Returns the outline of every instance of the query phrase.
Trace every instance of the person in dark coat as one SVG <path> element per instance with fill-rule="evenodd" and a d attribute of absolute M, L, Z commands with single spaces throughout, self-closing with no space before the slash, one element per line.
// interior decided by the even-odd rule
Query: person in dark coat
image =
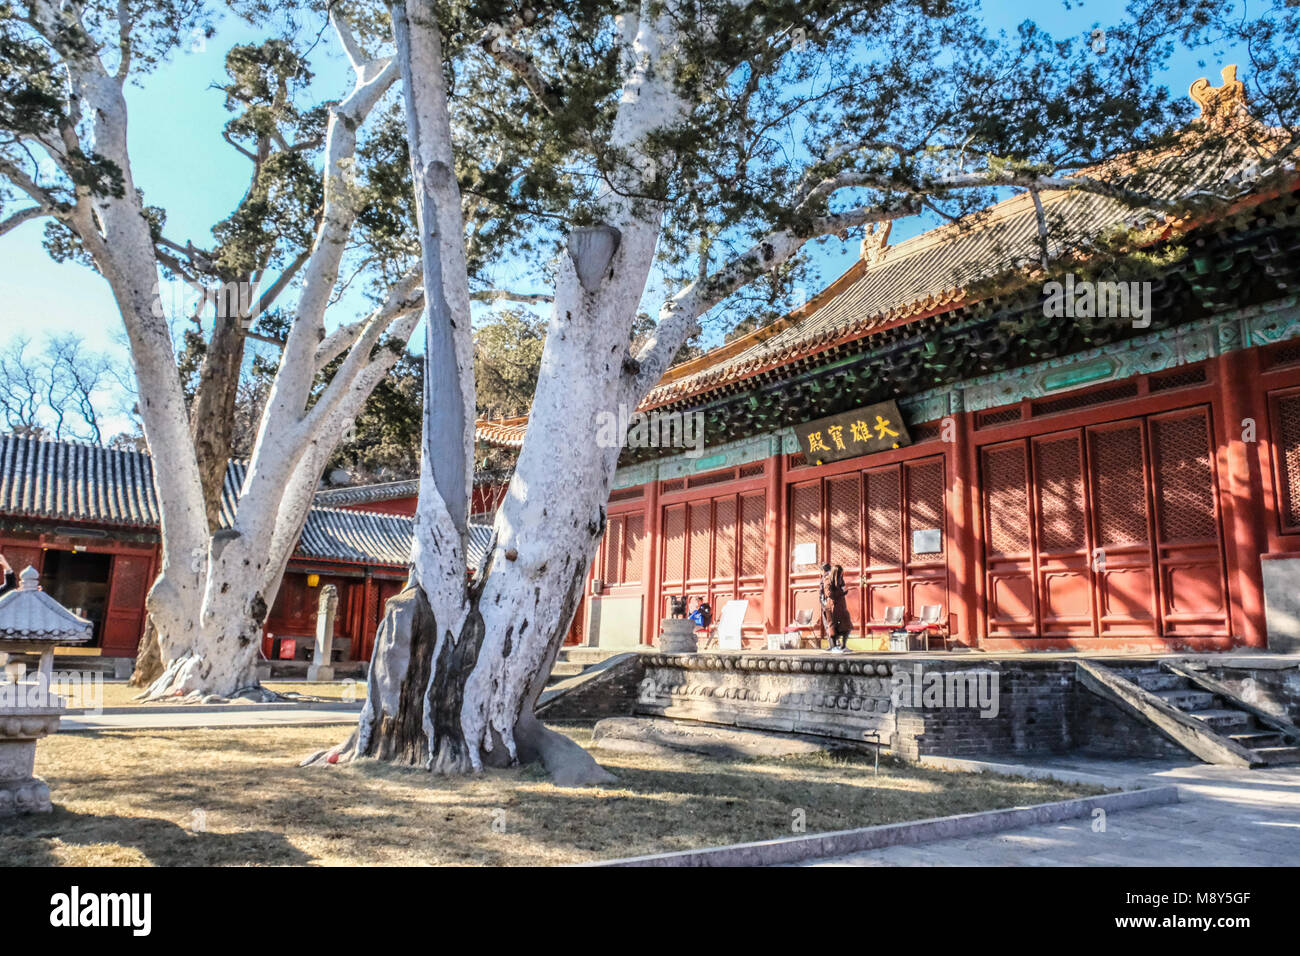
<path fill-rule="evenodd" d="M 833 567 L 828 563 L 822 566 L 819 593 L 824 629 L 829 638 L 830 650 L 836 653 L 844 653 L 847 649 L 847 638 L 852 628 L 851 618 L 847 605 L 847 588 L 845 584 L 842 566 Z"/>
<path fill-rule="evenodd" d="M 0 554 L 0 569 L 3 573 L 3 581 L 0 585 L 0 596 L 2 596 L 10 591 L 16 589 L 18 583 L 15 572 L 3 554 Z"/>

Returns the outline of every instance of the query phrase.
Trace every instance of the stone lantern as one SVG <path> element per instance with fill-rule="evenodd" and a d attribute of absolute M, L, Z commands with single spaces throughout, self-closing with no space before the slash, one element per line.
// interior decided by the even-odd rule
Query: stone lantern
<path fill-rule="evenodd" d="M 67 610 L 39 588 L 39 574 L 30 565 L 21 573 L 19 587 L 0 598 L 0 662 L 6 665 L 0 677 L 0 817 L 33 812 L 47 812 L 52 809 L 48 785 L 33 775 L 36 744 L 41 738 L 57 730 L 65 702 L 51 691 L 53 648 L 57 645 L 85 643 L 92 638 L 92 623 Z M 9 664 L 9 653 L 17 651 L 39 652 L 39 666 L 34 679 L 24 679 L 22 664 Z"/>

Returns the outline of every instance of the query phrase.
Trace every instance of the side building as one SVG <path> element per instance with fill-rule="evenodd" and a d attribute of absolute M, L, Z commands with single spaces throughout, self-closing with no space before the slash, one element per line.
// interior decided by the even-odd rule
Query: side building
<path fill-rule="evenodd" d="M 159 511 L 150 456 L 143 452 L 6 434 L 0 436 L 0 551 L 17 571 L 30 564 L 40 573 L 42 587 L 57 600 L 94 621 L 92 648 L 105 657 L 134 657 L 144 627 L 146 594 L 156 576 L 160 560 Z M 344 660 L 369 660 L 384 602 L 403 588 L 411 546 L 416 481 L 319 491 L 264 627 L 263 654 L 269 659 L 303 658 L 312 652 L 320 588 L 333 584 L 339 597 L 334 647 Z M 223 495 L 223 520 L 230 520 L 244 476 L 242 463 L 230 463 Z M 488 533 L 477 523 L 471 528 L 470 559 L 476 567 Z"/>

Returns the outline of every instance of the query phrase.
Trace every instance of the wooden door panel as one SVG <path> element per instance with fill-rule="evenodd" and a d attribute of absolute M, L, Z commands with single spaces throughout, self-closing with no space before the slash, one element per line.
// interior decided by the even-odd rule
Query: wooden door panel
<path fill-rule="evenodd" d="M 150 556 L 114 555 L 110 578 L 110 589 L 106 608 L 101 646 L 105 656 L 133 656 L 136 652 L 143 629 L 146 596 L 151 583 L 148 576 L 151 564 Z"/>
<path fill-rule="evenodd" d="M 1148 636 L 1155 633 L 1156 618 L 1154 613 L 1155 599 L 1154 575 L 1149 563 L 1127 567 L 1118 564 L 1112 555 L 1107 561 L 1106 568 L 1097 574 L 1099 632 L 1101 636 Z"/>
<path fill-rule="evenodd" d="M 1162 629 L 1167 636 L 1218 636 L 1227 634 L 1226 584 L 1214 468 L 1214 445 L 1208 414 L 1204 407 L 1151 416 L 1148 421 L 1155 522 L 1160 569 Z"/>

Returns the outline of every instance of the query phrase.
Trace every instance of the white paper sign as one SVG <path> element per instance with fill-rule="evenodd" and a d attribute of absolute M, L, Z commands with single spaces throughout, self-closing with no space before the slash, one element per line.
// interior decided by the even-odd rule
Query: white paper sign
<path fill-rule="evenodd" d="M 717 628 L 718 645 L 719 649 L 741 649 L 743 645 L 742 640 L 742 629 L 743 621 L 748 609 L 748 600 L 739 599 L 727 602 L 723 607 Z"/>
<path fill-rule="evenodd" d="M 796 544 L 794 550 L 794 563 L 797 565 L 813 565 L 817 564 L 817 542 L 805 542 Z"/>

